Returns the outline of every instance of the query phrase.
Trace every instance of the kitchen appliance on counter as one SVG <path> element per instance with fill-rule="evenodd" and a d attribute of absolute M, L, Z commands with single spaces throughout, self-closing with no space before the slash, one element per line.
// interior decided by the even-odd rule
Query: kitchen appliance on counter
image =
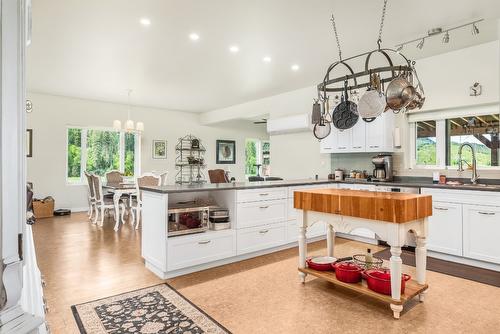
<path fill-rule="evenodd" d="M 337 181 L 343 181 L 344 177 L 344 171 L 341 169 L 336 169 L 334 172 L 334 180 Z"/>
<path fill-rule="evenodd" d="M 209 228 L 209 206 L 195 206 L 183 204 L 169 208 L 168 213 L 168 237 L 195 233 L 206 232 Z"/>
<path fill-rule="evenodd" d="M 375 168 L 373 171 L 372 181 L 387 182 L 393 181 L 393 175 L 392 168 L 393 164 L 392 155 L 388 154 L 378 154 L 372 158 L 372 163 L 374 164 Z"/>

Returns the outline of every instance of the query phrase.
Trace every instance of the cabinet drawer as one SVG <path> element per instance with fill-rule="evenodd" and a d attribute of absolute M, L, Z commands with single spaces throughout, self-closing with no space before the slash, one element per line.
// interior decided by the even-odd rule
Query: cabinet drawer
<path fill-rule="evenodd" d="M 286 238 L 285 224 L 283 223 L 268 225 L 237 230 L 237 253 L 238 255 L 270 248 L 282 245 L 286 243 L 285 236 Z"/>
<path fill-rule="evenodd" d="M 463 226 L 464 257 L 500 264 L 500 208 L 496 207 L 476 205 L 463 205 L 463 212 L 464 217 Z"/>
<path fill-rule="evenodd" d="M 269 200 L 282 199 L 287 197 L 287 187 L 276 187 L 272 188 L 267 188 L 247 190 L 237 190 L 237 202 L 240 203 L 252 202 Z"/>
<path fill-rule="evenodd" d="M 167 267 L 169 271 L 188 267 L 222 259 L 236 255 L 236 240 L 234 230 L 228 230 L 226 231 L 208 232 L 191 236 L 184 236 L 169 238 L 167 242 Z"/>
<path fill-rule="evenodd" d="M 274 223 L 284 222 L 286 217 L 286 202 L 285 198 L 280 200 L 276 200 L 245 203 L 239 203 L 237 206 L 237 228 L 251 227 Z"/>
<path fill-rule="evenodd" d="M 297 220 L 293 220 L 286 222 L 287 232 L 287 242 L 293 242 L 298 240 L 299 229 Z M 323 223 L 317 223 L 307 229 L 306 238 L 312 238 L 326 235 L 326 225 Z"/>

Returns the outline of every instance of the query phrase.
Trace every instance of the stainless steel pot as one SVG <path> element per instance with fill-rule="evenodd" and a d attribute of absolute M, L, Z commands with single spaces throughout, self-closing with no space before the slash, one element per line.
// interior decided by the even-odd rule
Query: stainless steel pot
<path fill-rule="evenodd" d="M 416 91 L 414 87 L 402 76 L 399 76 L 391 81 L 387 87 L 386 92 L 386 98 L 387 106 L 391 109 L 397 111 L 407 107 L 409 103 L 415 99 Z"/>

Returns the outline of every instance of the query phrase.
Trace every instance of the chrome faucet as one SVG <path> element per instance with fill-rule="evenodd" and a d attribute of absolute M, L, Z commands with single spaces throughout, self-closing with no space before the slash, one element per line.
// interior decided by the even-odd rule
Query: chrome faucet
<path fill-rule="evenodd" d="M 477 173 L 477 163 L 476 154 L 473 146 L 469 143 L 466 142 L 461 144 L 458 150 L 458 162 L 459 166 L 457 171 L 462 172 L 464 171 L 463 166 L 463 162 L 465 162 L 472 170 L 471 183 L 473 184 L 477 184 L 478 182 L 479 177 Z M 463 159 L 462 158 L 462 150 L 464 146 L 466 146 L 470 147 L 472 154 L 472 165 Z"/>

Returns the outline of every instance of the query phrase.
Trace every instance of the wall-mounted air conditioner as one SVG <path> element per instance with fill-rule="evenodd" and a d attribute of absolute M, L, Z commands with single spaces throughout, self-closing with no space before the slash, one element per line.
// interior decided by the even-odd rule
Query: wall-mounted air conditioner
<path fill-rule="evenodd" d="M 297 115 L 289 116 L 271 119 L 267 120 L 267 132 L 271 135 L 275 135 L 291 133 L 303 132 L 310 131 L 311 122 L 310 118 L 310 114 L 299 114 Z"/>

